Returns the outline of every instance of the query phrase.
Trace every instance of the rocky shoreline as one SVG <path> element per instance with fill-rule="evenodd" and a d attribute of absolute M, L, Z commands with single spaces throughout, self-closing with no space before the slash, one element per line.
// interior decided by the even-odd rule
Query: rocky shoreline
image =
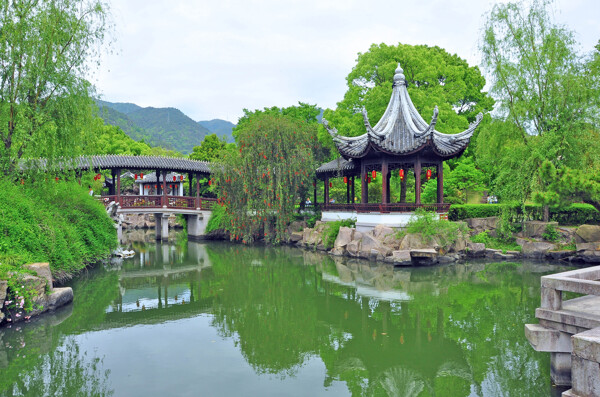
<path fill-rule="evenodd" d="M 327 247 L 324 242 L 326 223 L 317 222 L 313 228 L 309 228 L 302 222 L 293 222 L 288 229 L 288 243 L 308 249 L 324 251 L 336 256 L 345 256 L 389 263 L 399 266 L 428 265 L 450 263 L 470 258 L 487 258 L 493 260 L 510 260 L 529 259 L 592 263 L 600 263 L 600 225 L 584 225 L 577 227 L 558 227 L 557 223 L 526 222 L 522 232 L 515 235 L 516 243 L 521 247 L 520 251 L 504 251 L 487 247 L 484 243 L 471 242 L 470 237 L 484 231 L 495 237 L 498 221 L 496 217 L 489 218 L 474 218 L 465 220 L 469 233 L 458 237 L 451 245 L 445 246 L 435 237 L 427 240 L 420 234 L 399 234 L 397 230 L 380 225 L 365 233 L 349 227 L 340 227 L 337 237 L 332 247 Z M 557 242 L 545 241 L 542 237 L 549 224 L 558 232 Z M 570 244 L 575 243 L 575 249 L 561 249 Z"/>
<path fill-rule="evenodd" d="M 73 301 L 73 291 L 71 287 L 57 288 L 53 286 L 53 277 L 48 263 L 36 263 L 23 266 L 24 269 L 33 271 L 37 275 L 23 274 L 19 280 L 21 284 L 21 288 L 33 291 L 35 296 L 32 298 L 33 310 L 29 312 L 24 311 L 24 296 L 15 296 L 8 300 L 8 282 L 5 280 L 0 280 L 0 326 L 24 321 L 30 318 L 49 311 L 53 311 Z"/>

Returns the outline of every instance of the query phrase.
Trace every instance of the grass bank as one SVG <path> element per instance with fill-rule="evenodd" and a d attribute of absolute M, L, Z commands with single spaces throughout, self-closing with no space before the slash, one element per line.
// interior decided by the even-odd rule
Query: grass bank
<path fill-rule="evenodd" d="M 54 181 L 16 183 L 0 178 L 0 274 L 19 268 L 21 264 L 37 262 L 49 262 L 54 277 L 63 279 L 68 278 L 88 265 L 108 256 L 117 245 L 117 234 L 112 221 L 107 215 L 103 205 L 88 195 L 87 189 L 74 182 Z"/>

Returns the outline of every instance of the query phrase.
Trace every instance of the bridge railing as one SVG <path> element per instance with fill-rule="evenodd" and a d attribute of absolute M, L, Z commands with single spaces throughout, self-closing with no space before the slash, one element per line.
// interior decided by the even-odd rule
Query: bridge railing
<path fill-rule="evenodd" d="M 202 210 L 212 210 L 212 207 L 217 204 L 217 199 L 215 198 L 200 198 L 200 204 L 199 208 Z"/>
<path fill-rule="evenodd" d="M 121 208 L 161 208 L 166 205 L 167 208 L 182 209 L 191 209 L 212 210 L 212 208 L 217 202 L 216 198 L 200 198 L 184 196 L 168 196 L 166 197 L 161 195 L 157 196 L 151 196 L 147 195 L 143 196 L 125 195 L 118 197 L 115 195 L 108 195 L 100 197 L 105 206 L 112 201 L 118 201 Z"/>
<path fill-rule="evenodd" d="M 196 197 L 178 196 L 167 196 L 167 208 L 180 208 L 185 209 L 189 208 L 193 209 L 197 208 L 196 203 Z"/>

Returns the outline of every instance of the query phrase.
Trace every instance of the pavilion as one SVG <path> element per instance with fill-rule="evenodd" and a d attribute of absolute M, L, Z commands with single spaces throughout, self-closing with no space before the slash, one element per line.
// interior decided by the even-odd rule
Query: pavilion
<path fill-rule="evenodd" d="M 399 64 L 394 76 L 392 94 L 386 110 L 378 123 L 372 128 L 365 110 L 363 115 L 366 132 L 362 135 L 355 137 L 342 136 L 323 118 L 323 124 L 332 137 L 341 157 L 328 163 L 321 165 L 316 171 L 317 178 L 324 181 L 323 221 L 342 219 L 364 214 L 371 214 L 371 216 L 363 216 L 365 225 L 386 224 L 393 226 L 403 226 L 416 208 L 423 207 L 435 210 L 440 213 L 447 213 L 450 204 L 443 204 L 443 161 L 460 156 L 468 146 L 471 137 L 484 116 L 480 113 L 465 131 L 455 134 L 446 134 L 438 132 L 435 128 L 439 111 L 435 106 L 431 122 L 427 123 L 418 112 L 408 94 L 406 79 Z M 409 170 L 414 173 L 415 185 L 415 203 L 390 203 L 390 177 L 396 170 L 403 181 Z M 421 204 L 421 184 L 424 174 L 427 179 L 437 178 L 437 204 Z M 330 178 L 343 177 L 346 184 L 346 203 L 331 203 L 329 198 Z M 368 203 L 368 188 L 370 183 L 375 181 L 377 173 L 381 174 L 382 194 L 381 203 Z M 361 195 L 360 203 L 354 203 L 355 189 L 354 181 L 356 177 L 360 177 Z M 389 214 L 398 214 L 395 218 Z M 315 187 L 315 202 L 317 200 Z"/>

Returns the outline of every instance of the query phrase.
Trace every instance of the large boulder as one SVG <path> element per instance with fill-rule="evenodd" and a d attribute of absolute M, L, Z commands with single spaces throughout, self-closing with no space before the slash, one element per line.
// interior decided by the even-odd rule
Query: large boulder
<path fill-rule="evenodd" d="M 409 250 L 397 250 L 392 252 L 392 255 L 386 258 L 386 261 L 398 266 L 408 266 L 412 265 L 412 259 Z"/>
<path fill-rule="evenodd" d="M 522 232 L 522 236 L 526 238 L 542 238 L 542 236 L 546 231 L 549 226 L 555 229 L 558 227 L 558 222 L 553 222 L 531 221 L 526 221 Z"/>
<path fill-rule="evenodd" d="M 465 219 L 465 221 L 469 227 L 469 228 L 473 229 L 473 234 L 477 234 L 487 230 L 488 231 L 494 231 L 497 229 L 498 221 L 498 217 L 487 217 L 485 218 L 471 218 Z"/>
<path fill-rule="evenodd" d="M 384 246 L 377 238 L 369 233 L 363 234 L 360 250 L 360 256 L 362 257 L 374 259 L 380 259 L 379 254 L 384 258 L 391 254 L 392 250 L 388 247 Z"/>
<path fill-rule="evenodd" d="M 340 227 L 339 232 L 334 244 L 334 248 L 343 248 L 347 246 L 353 239 L 355 231 L 355 229 L 347 227 Z"/>
<path fill-rule="evenodd" d="M 53 280 L 51 271 L 48 263 L 32 263 L 34 264 L 25 265 L 24 268 L 35 272 L 37 276 L 46 280 L 47 284 L 49 290 L 52 290 L 53 286 Z"/>
<path fill-rule="evenodd" d="M 517 243 L 522 247 L 522 253 L 523 257 L 528 258 L 534 258 L 539 259 L 545 257 L 547 252 L 551 251 L 556 249 L 555 245 L 547 242 L 529 241 L 521 239 L 517 239 Z"/>
<path fill-rule="evenodd" d="M 388 235 L 391 235 L 396 234 L 395 233 L 394 229 L 384 225 L 377 225 L 373 230 L 373 236 L 379 240 L 383 241 Z"/>
<path fill-rule="evenodd" d="M 399 250 L 408 250 L 417 249 L 428 248 L 431 246 L 428 244 L 426 244 L 421 234 L 417 233 L 407 233 L 402 239 L 399 245 Z"/>
<path fill-rule="evenodd" d="M 483 257 L 485 256 L 486 248 L 484 243 L 478 243 L 468 242 L 466 248 L 467 256 L 472 258 Z"/>
<path fill-rule="evenodd" d="M 346 250 L 350 256 L 357 257 L 359 256 L 361 247 L 361 240 L 352 240 L 351 242 L 347 244 L 346 249 Z"/>
<path fill-rule="evenodd" d="M 4 304 L 5 298 L 6 300 L 8 284 L 6 280 L 0 280 L 0 308 L 2 308 Z M 1 323 L 1 319 L 0 321 Z"/>
<path fill-rule="evenodd" d="M 576 243 L 600 242 L 600 225 L 582 225 L 576 230 L 575 235 Z"/>

